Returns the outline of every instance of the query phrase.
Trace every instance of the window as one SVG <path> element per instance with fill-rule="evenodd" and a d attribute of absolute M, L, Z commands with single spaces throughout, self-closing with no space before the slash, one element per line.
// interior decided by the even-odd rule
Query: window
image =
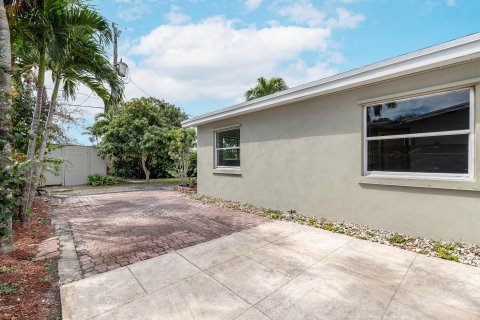
<path fill-rule="evenodd" d="M 215 167 L 240 167 L 240 128 L 230 129 L 232 128 L 224 130 L 215 132 Z"/>
<path fill-rule="evenodd" d="M 473 90 L 468 88 L 458 90 L 392 101 L 365 106 L 365 166 L 364 171 L 366 175 L 397 175 L 421 177 L 472 178 L 473 171 Z"/>

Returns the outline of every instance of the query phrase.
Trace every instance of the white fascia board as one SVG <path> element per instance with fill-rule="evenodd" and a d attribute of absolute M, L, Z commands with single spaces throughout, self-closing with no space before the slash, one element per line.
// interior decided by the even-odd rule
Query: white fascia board
<path fill-rule="evenodd" d="M 480 33 L 471 35 L 383 61 L 360 68 L 312 82 L 270 95 L 191 118 L 182 122 L 182 127 L 194 127 L 213 122 L 290 103 L 296 102 L 320 96 L 350 89 L 415 73 L 446 66 L 474 59 L 480 58 Z"/>

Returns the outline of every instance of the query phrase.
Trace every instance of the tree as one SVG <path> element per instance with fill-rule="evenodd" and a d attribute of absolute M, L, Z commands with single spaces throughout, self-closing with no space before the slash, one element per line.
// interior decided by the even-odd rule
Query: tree
<path fill-rule="evenodd" d="M 248 101 L 271 94 L 288 89 L 288 87 L 283 79 L 278 77 L 274 77 L 268 80 L 262 77 L 257 79 L 257 86 L 248 90 L 245 94 L 246 101 Z"/>
<path fill-rule="evenodd" d="M 106 132 L 110 123 L 114 119 L 113 109 L 111 109 L 106 112 L 95 115 L 95 121 L 92 125 L 85 127 L 85 131 L 81 134 L 88 135 L 90 140 L 93 145 L 98 145 L 100 139 Z"/>
<path fill-rule="evenodd" d="M 49 61 L 49 68 L 52 72 L 54 80 L 54 86 L 49 107 L 48 114 L 44 128 L 38 153 L 38 160 L 41 164 L 44 160 L 47 144 L 49 137 L 55 111 L 59 89 L 63 82 L 63 96 L 65 99 L 74 98 L 77 84 L 83 84 L 97 94 L 103 100 L 107 110 L 115 103 L 120 100 L 123 94 L 123 84 L 118 74 L 104 55 L 103 47 L 94 40 L 95 30 L 90 30 L 90 34 L 84 31 L 80 34 L 75 34 L 70 37 L 69 47 L 65 55 L 56 61 Z M 35 169 L 29 196 L 28 206 L 30 206 L 32 202 L 38 186 L 42 167 L 39 165 Z M 104 87 L 107 83 L 109 88 Z"/>
<path fill-rule="evenodd" d="M 163 165 L 167 159 L 169 160 L 168 152 L 169 146 L 169 131 L 180 127 L 182 121 L 188 117 L 179 108 L 156 98 L 138 98 L 124 103 L 120 105 L 117 116 L 107 125 L 105 134 L 98 145 L 98 151 L 101 156 L 108 159 L 113 163 L 136 163 L 141 166 L 147 182 L 149 182 L 151 170 L 151 165 Z"/>
<path fill-rule="evenodd" d="M 12 75 L 11 56 L 10 31 L 3 0 L 0 4 L 0 148 L 1 152 L 0 157 L 0 164 L 2 169 L 0 169 L 0 195 L 2 200 L 0 203 L 0 253 L 7 252 L 13 250 L 12 231 L 12 216 L 10 200 L 12 196 L 11 189 L 7 187 L 8 173 L 7 168 L 11 154 L 11 146 L 8 140 L 11 132 L 11 77 Z"/>
<path fill-rule="evenodd" d="M 109 43 L 112 37 L 108 21 L 96 12 L 88 7 L 80 0 L 29 0 L 19 1 L 6 1 L 18 10 L 11 10 L 11 21 L 13 21 L 16 37 L 22 46 L 27 42 L 32 46 L 37 54 L 36 65 L 37 72 L 36 89 L 36 103 L 33 113 L 26 158 L 35 165 L 36 142 L 38 138 L 41 113 L 46 96 L 45 84 L 45 74 L 49 61 L 61 61 L 68 54 L 69 42 L 72 33 L 88 33 L 92 30 L 96 31 L 95 38 L 102 43 Z M 22 222 L 29 222 L 31 185 L 27 183 L 24 188 L 23 198 L 24 202 L 21 217 Z M 27 179 L 33 175 L 34 170 L 32 165 L 32 169 L 27 172 Z"/>
<path fill-rule="evenodd" d="M 188 128 L 179 128 L 170 132 L 170 137 L 171 141 L 170 144 L 169 155 L 174 161 L 175 165 L 175 169 L 174 176 L 181 178 L 182 185 L 187 185 L 188 176 L 188 172 L 190 167 L 191 156 L 192 150 L 196 144 L 196 133 L 194 129 Z"/>

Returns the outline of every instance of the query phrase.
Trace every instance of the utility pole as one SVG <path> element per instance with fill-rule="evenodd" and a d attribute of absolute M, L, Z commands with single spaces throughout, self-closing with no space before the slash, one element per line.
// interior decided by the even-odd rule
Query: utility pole
<path fill-rule="evenodd" d="M 113 65 L 115 69 L 116 70 L 117 70 L 118 58 L 118 54 L 117 50 L 118 44 L 118 37 L 120 36 L 121 32 L 122 31 L 118 30 L 117 25 L 113 22 L 112 21 L 112 26 L 114 34 L 113 43 Z"/>
<path fill-rule="evenodd" d="M 113 36 L 113 65 L 114 69 L 118 72 L 118 37 L 120 36 L 121 32 L 122 31 L 118 30 L 117 26 L 113 21 L 112 23 L 112 28 L 114 33 Z M 118 104 L 116 101 L 113 106 L 113 111 L 115 115 L 118 109 Z"/>

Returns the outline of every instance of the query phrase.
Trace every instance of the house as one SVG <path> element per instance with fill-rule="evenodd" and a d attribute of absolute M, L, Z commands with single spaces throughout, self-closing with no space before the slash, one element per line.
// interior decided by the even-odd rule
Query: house
<path fill-rule="evenodd" d="M 387 229 L 415 236 L 423 236 L 446 240 L 461 240 L 480 244 L 480 33 L 461 38 L 296 87 L 268 96 L 188 119 L 183 123 L 183 127 L 196 127 L 198 131 L 198 190 L 200 194 L 282 210 L 295 210 L 300 213 Z"/>

